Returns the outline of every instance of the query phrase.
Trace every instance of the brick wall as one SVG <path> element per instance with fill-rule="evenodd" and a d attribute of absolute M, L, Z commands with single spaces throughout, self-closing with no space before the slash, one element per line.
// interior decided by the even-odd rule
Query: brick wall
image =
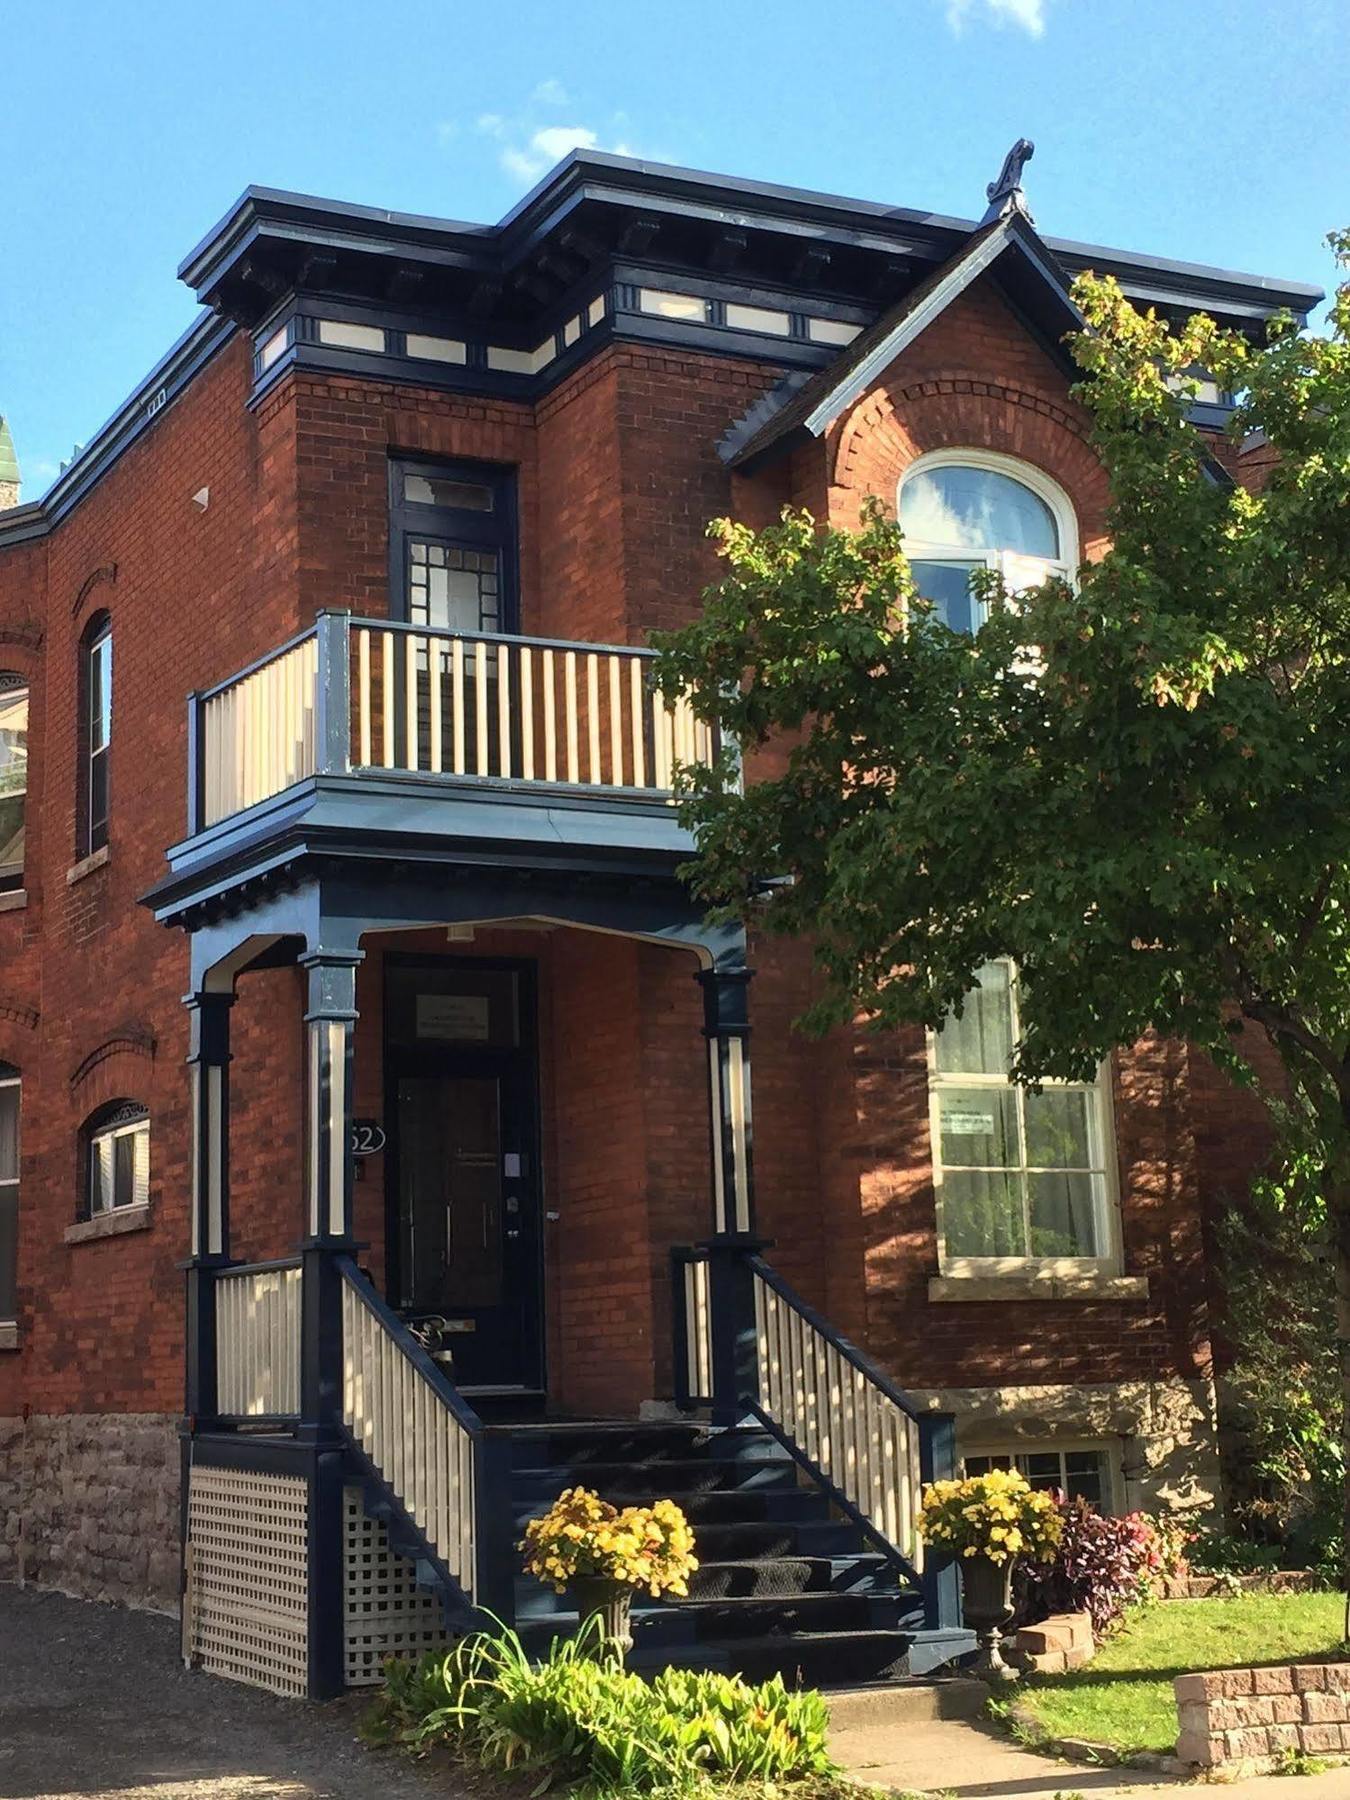
<path fill-rule="evenodd" d="M 1205 1768 L 1252 1761 L 1259 1762 L 1296 1750 L 1312 1755 L 1350 1753 L 1350 1664 L 1323 1664 L 1235 1669 L 1173 1678 L 1180 1730 L 1176 1750 L 1178 1759 Z"/>

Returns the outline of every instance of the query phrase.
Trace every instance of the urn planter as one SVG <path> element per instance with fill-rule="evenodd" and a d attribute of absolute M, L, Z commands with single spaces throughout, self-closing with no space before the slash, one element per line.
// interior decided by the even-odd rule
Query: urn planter
<path fill-rule="evenodd" d="M 1001 1652 L 1002 1629 L 1013 1617 L 1012 1586 L 1014 1559 L 997 1562 L 984 1554 L 960 1558 L 964 1623 L 976 1633 L 979 1650 L 969 1673 L 988 1682 L 1010 1682 L 1018 1679 L 1018 1672 L 1004 1661 Z"/>
<path fill-rule="evenodd" d="M 629 1583 L 608 1576 L 576 1576 L 568 1583 L 568 1592 L 576 1603 L 580 1630 L 593 1618 L 598 1618 L 607 1645 L 612 1645 L 617 1653 L 619 1661 L 623 1662 L 633 1643 L 631 1632 L 631 1608 L 634 1590 Z"/>

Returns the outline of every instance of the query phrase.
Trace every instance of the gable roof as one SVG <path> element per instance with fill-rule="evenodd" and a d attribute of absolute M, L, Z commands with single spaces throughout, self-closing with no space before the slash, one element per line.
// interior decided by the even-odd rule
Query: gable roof
<path fill-rule="evenodd" d="M 838 357 L 793 391 L 780 385 L 778 406 L 765 418 L 763 401 L 726 434 L 718 450 L 729 466 L 743 470 L 809 436 L 819 437 L 939 315 L 984 274 L 994 273 L 1007 301 L 1067 373 L 1073 366 L 1061 342 L 1067 332 L 1082 327 L 1083 318 L 1071 297 L 1067 277 L 1023 213 L 1013 210 L 975 231 L 955 255 L 859 335 Z"/>

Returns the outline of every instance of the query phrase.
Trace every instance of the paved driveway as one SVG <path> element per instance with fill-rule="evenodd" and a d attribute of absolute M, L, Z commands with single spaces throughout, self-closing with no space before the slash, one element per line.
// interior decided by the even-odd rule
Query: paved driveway
<path fill-rule="evenodd" d="M 0 1584 L 0 1796 L 5 1800 L 427 1800 L 432 1793 L 453 1800 L 453 1781 L 392 1756 L 368 1752 L 353 1737 L 359 1705 L 347 1700 L 325 1708 L 287 1700 L 183 1669 L 179 1657 L 177 1624 L 168 1618 L 86 1603 Z"/>

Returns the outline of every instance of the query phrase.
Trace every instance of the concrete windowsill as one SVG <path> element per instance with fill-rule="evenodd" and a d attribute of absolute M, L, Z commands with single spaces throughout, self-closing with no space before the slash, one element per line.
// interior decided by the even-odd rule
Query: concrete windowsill
<path fill-rule="evenodd" d="M 928 1297 L 930 1303 L 1092 1300 L 1130 1301 L 1147 1299 L 1149 1292 L 1148 1278 L 1144 1276 L 1093 1274 L 1042 1275 L 940 1276 L 929 1278 Z"/>
<path fill-rule="evenodd" d="M 18 1324 L 13 1321 L 0 1322 L 0 1351 L 17 1351 L 20 1347 Z"/>
<path fill-rule="evenodd" d="M 20 910 L 26 908 L 28 903 L 28 895 L 25 889 L 17 889 L 0 893 L 0 912 L 6 912 Z"/>
<path fill-rule="evenodd" d="M 68 1245 L 120 1235 L 149 1228 L 151 1221 L 149 1204 L 140 1204 L 97 1215 L 87 1220 L 78 1221 L 65 1229 L 64 1240 Z"/>
<path fill-rule="evenodd" d="M 67 885 L 72 885 L 85 878 L 106 865 L 109 860 L 109 847 L 105 845 L 76 863 L 66 872 Z"/>

